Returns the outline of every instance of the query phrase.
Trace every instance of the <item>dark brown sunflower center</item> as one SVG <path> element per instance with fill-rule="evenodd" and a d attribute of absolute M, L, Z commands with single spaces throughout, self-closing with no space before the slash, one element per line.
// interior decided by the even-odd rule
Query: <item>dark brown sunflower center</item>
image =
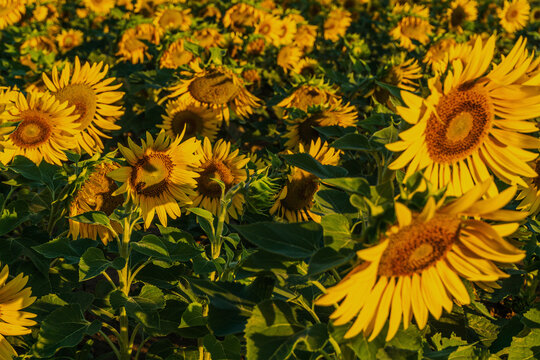
<path fill-rule="evenodd" d="M 189 90 L 192 96 L 198 101 L 203 103 L 219 105 L 223 105 L 235 98 L 240 89 L 238 85 L 234 84 L 233 80 L 228 76 L 216 71 L 200 77 L 193 80 L 189 86 Z"/>
<path fill-rule="evenodd" d="M 464 9 L 463 7 L 458 5 L 452 12 L 450 22 L 452 27 L 456 27 L 461 25 L 466 19 L 467 18 L 467 14 Z"/>
<path fill-rule="evenodd" d="M 171 129 L 175 135 L 180 135 L 185 127 L 185 133 L 184 137 L 185 139 L 193 137 L 198 134 L 203 130 L 204 120 L 200 115 L 192 111 L 188 110 L 184 110 L 178 112 L 173 116 L 171 124 Z"/>
<path fill-rule="evenodd" d="M 102 211 L 107 215 L 111 215 L 115 209 L 123 203 L 123 196 L 121 195 L 112 196 L 112 194 L 117 188 L 117 187 L 113 180 L 106 176 L 108 172 L 117 167 L 115 167 L 109 164 L 102 166 L 98 171 L 92 174 L 82 187 L 77 195 L 76 201 L 86 203 L 92 211 Z"/>
<path fill-rule="evenodd" d="M 310 145 L 311 141 L 316 140 L 319 136 L 318 132 L 312 127 L 316 126 L 320 126 L 320 120 L 324 117 L 320 114 L 315 114 L 301 122 L 298 126 L 298 135 L 301 143 Z"/>
<path fill-rule="evenodd" d="M 150 197 L 158 197 L 168 188 L 169 182 L 174 165 L 169 155 L 159 152 L 146 155 L 135 164 L 131 174 L 130 182 L 132 186 L 138 194 Z"/>
<path fill-rule="evenodd" d="M 538 175 L 538 176 L 533 179 L 533 183 L 537 189 L 540 189 L 540 160 L 537 160 L 535 170 Z"/>
<path fill-rule="evenodd" d="M 287 181 L 287 193 L 285 198 L 281 200 L 281 205 L 286 209 L 296 211 L 302 210 L 311 207 L 313 202 L 313 198 L 319 187 L 319 183 L 318 178 L 313 175 L 306 176 L 302 176 L 297 178 L 293 178 L 291 181 Z"/>
<path fill-rule="evenodd" d="M 327 98 L 324 92 L 315 88 L 310 88 L 299 92 L 296 100 L 293 106 L 297 108 L 305 111 L 311 106 L 315 106 L 323 104 L 326 102 Z"/>
<path fill-rule="evenodd" d="M 270 24 L 266 23 L 265 23 L 260 27 L 259 32 L 259 33 L 265 35 L 270 34 L 271 30 L 271 28 Z"/>
<path fill-rule="evenodd" d="M 506 20 L 511 21 L 515 21 L 516 17 L 517 18 L 519 14 L 518 8 L 517 10 L 515 7 L 508 10 L 506 16 Z"/>
<path fill-rule="evenodd" d="M 390 235 L 388 245 L 381 258 L 378 270 L 378 275 L 383 276 L 409 276 L 432 266 L 443 257 L 458 238 L 460 229 L 461 220 L 455 217 L 444 215 L 438 215 L 425 222 L 413 221 L 410 225 L 400 228 L 397 232 Z"/>
<path fill-rule="evenodd" d="M 96 111 L 97 103 L 96 93 L 88 85 L 82 84 L 73 84 L 59 90 L 55 93 L 55 97 L 62 103 L 68 101 L 69 106 L 75 106 L 75 114 L 77 114 L 81 117 L 76 121 L 80 123 L 80 130 L 84 130 L 93 122 Z"/>
<path fill-rule="evenodd" d="M 454 90 L 441 98 L 435 110 L 429 119 L 426 128 L 426 141 L 429 155 L 433 161 L 440 163 L 452 163 L 467 157 L 480 146 L 491 128 L 494 115 L 493 106 L 487 94 L 478 88 L 465 86 Z"/>
<path fill-rule="evenodd" d="M 198 179 L 198 190 L 200 194 L 213 198 L 220 198 L 222 190 L 219 184 L 212 179 L 219 179 L 225 184 L 226 192 L 235 184 L 235 178 L 229 167 L 221 161 L 211 160 L 201 166 L 204 170 L 200 173 L 200 177 Z"/>
<path fill-rule="evenodd" d="M 425 36 L 425 30 L 422 24 L 422 20 L 418 18 L 412 17 L 405 17 L 401 22 L 401 31 L 404 36 L 409 38 L 418 40 Z"/>
<path fill-rule="evenodd" d="M 533 9 L 533 14 L 532 19 L 533 17 L 534 21 L 536 21 L 540 20 L 540 9 L 535 9 L 534 11 Z"/>
<path fill-rule="evenodd" d="M 50 138 L 52 131 L 49 118 L 49 114 L 30 109 L 23 111 L 20 115 L 21 121 L 14 132 L 10 136 L 10 138 L 16 146 L 23 148 L 29 148 L 36 147 L 46 142 Z"/>

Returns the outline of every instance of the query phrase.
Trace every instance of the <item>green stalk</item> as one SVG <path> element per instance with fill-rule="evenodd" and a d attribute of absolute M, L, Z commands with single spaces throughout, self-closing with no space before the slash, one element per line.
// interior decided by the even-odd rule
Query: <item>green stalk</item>
<path fill-rule="evenodd" d="M 119 248 L 120 256 L 125 259 L 125 265 L 122 269 L 118 271 L 120 285 L 119 288 L 123 293 L 124 295 L 129 296 L 130 284 L 130 270 L 129 265 L 130 247 L 129 245 L 132 227 L 127 217 L 124 220 L 124 229 L 121 240 L 119 243 Z M 119 319 L 120 327 L 120 335 L 119 339 L 120 351 L 120 360 L 130 360 L 132 349 L 132 344 L 130 344 L 129 323 L 126 309 L 124 306 L 121 310 Z"/>

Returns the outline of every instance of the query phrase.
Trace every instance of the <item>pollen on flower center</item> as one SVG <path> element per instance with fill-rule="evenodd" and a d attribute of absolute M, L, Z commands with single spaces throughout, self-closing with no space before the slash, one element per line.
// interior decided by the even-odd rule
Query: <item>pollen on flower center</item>
<path fill-rule="evenodd" d="M 205 196 L 217 198 L 221 197 L 221 186 L 215 181 L 213 179 L 221 180 L 225 185 L 226 191 L 231 188 L 234 182 L 234 176 L 227 165 L 220 161 L 211 160 L 200 166 L 204 169 L 200 174 L 198 181 L 198 191 Z"/>
<path fill-rule="evenodd" d="M 494 115 L 493 105 L 486 94 L 474 87 L 462 86 L 441 98 L 435 110 L 429 119 L 426 128 L 426 141 L 429 154 L 432 160 L 441 163 L 451 163 L 466 158 L 481 144 L 491 128 Z"/>
<path fill-rule="evenodd" d="M 167 189 L 168 183 L 173 167 L 173 163 L 169 155 L 157 152 L 146 155 L 135 164 L 131 177 L 131 183 L 137 193 L 143 195 L 151 197 L 157 197 L 163 193 Z"/>
<path fill-rule="evenodd" d="M 20 115 L 23 120 L 18 126 L 17 128 L 10 136 L 13 143 L 19 147 L 25 147 L 25 148 L 37 146 L 47 141 L 51 134 L 52 130 L 47 118 L 46 118 L 44 114 L 34 110 L 26 110 Z"/>
<path fill-rule="evenodd" d="M 421 271 L 435 264 L 438 260 L 442 258 L 458 238 L 460 229 L 461 220 L 457 217 L 444 215 L 440 214 L 425 222 L 418 222 L 414 221 L 409 225 L 401 228 L 395 233 L 389 234 L 389 242 L 387 247 L 382 255 L 378 272 L 380 276 L 407 276 Z"/>
<path fill-rule="evenodd" d="M 204 103 L 222 105 L 228 103 L 231 99 L 235 98 L 240 89 L 229 76 L 216 71 L 195 79 L 189 84 L 189 90 L 192 96 L 198 101 Z"/>
<path fill-rule="evenodd" d="M 71 84 L 59 90 L 55 94 L 55 96 L 61 103 L 67 100 L 70 106 L 75 106 L 75 113 L 81 116 L 77 121 L 81 124 L 80 129 L 83 130 L 91 124 L 94 118 L 97 106 L 97 101 L 95 92 L 87 85 L 83 84 Z"/>
<path fill-rule="evenodd" d="M 313 175 L 308 175 L 295 178 L 287 182 L 287 193 L 285 198 L 281 202 L 282 206 L 287 209 L 298 211 L 311 206 L 313 198 L 319 187 L 318 179 Z"/>

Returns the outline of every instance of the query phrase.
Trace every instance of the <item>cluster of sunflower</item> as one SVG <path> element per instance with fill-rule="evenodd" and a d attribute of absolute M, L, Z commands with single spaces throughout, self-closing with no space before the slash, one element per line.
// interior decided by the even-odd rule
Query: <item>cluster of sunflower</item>
<path fill-rule="evenodd" d="M 276 359 L 322 357 L 327 359 L 388 358 L 397 350 L 427 351 L 433 359 L 481 340 L 474 353 L 526 358 L 535 349 L 513 354 L 510 345 L 540 341 L 537 294 L 538 248 L 536 240 L 540 202 L 539 128 L 540 110 L 540 56 L 534 54 L 540 40 L 540 8 L 526 0 L 457 0 L 440 2 L 395 0 L 212 1 L 114 0 L 0 0 L 0 162 L 6 187 L 2 189 L 0 233 L 23 250 L 18 258 L 0 255 L 1 261 L 22 270 L 11 281 L 7 264 L 0 273 L 0 359 L 11 359 L 19 348 L 31 357 L 97 357 L 104 350 L 84 349 L 83 337 L 107 343 L 119 360 L 130 359 L 138 331 L 143 335 L 135 356 L 147 351 L 149 358 L 189 358 Z M 498 307 L 520 313 L 520 326 L 501 324 L 494 345 L 476 332 L 470 339 L 440 330 L 452 314 L 468 319 L 466 311 L 480 311 L 485 328 L 494 327 Z M 65 321 L 81 324 L 75 340 L 66 341 L 68 328 L 45 309 L 66 310 L 68 301 L 80 305 Z M 99 274 L 105 279 L 88 301 L 65 294 Z M 46 262 L 56 280 L 43 290 L 31 272 Z M 21 246 L 26 224 L 45 240 Z M 500 280 L 520 278 L 521 288 L 510 294 Z M 405 344 L 401 334 L 420 337 L 417 349 Z M 185 329 L 200 335 L 196 346 L 175 336 L 190 337 Z M 158 323 L 160 318 L 178 317 L 165 325 Z M 168 351 L 162 351 L 159 338 L 166 338 Z M 28 202 L 24 219 L 20 202 Z M 221 323 L 229 311 L 231 325 Z"/>

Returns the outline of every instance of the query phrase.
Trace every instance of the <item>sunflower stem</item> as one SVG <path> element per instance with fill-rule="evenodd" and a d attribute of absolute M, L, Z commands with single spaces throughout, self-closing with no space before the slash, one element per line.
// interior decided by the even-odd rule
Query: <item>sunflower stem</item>
<path fill-rule="evenodd" d="M 129 296 L 130 284 L 130 278 L 131 278 L 129 265 L 130 247 L 129 245 L 132 227 L 129 218 L 131 217 L 126 217 L 124 220 L 124 229 L 121 240 L 119 237 L 119 248 L 120 256 L 125 259 L 125 266 L 118 272 L 120 285 L 119 288 L 126 297 Z M 131 356 L 132 348 L 131 338 L 129 332 L 129 320 L 127 314 L 126 307 L 121 307 L 119 322 L 120 324 L 120 335 L 119 339 L 120 351 L 121 356 L 120 360 L 129 360 Z"/>

